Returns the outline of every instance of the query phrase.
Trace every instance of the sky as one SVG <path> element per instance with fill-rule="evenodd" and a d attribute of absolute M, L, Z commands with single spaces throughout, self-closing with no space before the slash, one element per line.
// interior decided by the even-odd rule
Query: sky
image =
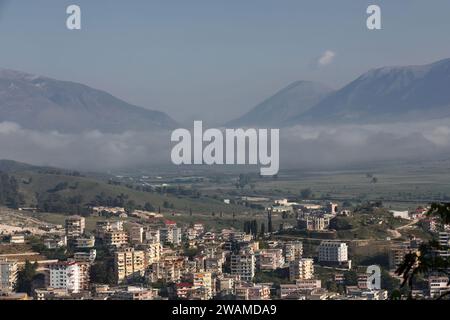
<path fill-rule="evenodd" d="M 297 80 L 319 81 L 338 89 L 370 68 L 393 65 L 423 64 L 450 57 L 450 0 L 421 1 L 417 0 L 376 1 L 356 0 L 327 1 L 321 0 L 140 0 L 126 1 L 104 0 L 41 0 L 37 1 L 19 0 L 10 1 L 0 0 L 0 67 L 18 70 L 65 80 L 80 82 L 109 92 L 116 96 L 136 105 L 165 112 L 183 124 L 191 124 L 194 119 L 204 120 L 212 124 L 221 124 L 244 113 L 282 88 Z M 66 27 L 66 7 L 72 4 L 80 5 L 82 12 L 82 31 L 69 31 Z M 366 9 L 369 4 L 381 5 L 382 12 L 382 30 L 370 31 L 366 28 Z"/>

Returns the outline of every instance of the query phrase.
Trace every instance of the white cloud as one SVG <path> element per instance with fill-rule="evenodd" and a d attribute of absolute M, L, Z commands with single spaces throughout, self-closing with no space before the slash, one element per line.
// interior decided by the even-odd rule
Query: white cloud
<path fill-rule="evenodd" d="M 326 50 L 318 60 L 318 65 L 320 66 L 324 66 L 328 65 L 332 63 L 336 55 L 337 54 L 333 51 L 329 50 Z"/>

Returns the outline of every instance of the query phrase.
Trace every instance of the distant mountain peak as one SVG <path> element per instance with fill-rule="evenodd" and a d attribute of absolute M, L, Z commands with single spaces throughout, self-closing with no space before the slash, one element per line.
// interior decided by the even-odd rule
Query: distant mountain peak
<path fill-rule="evenodd" d="M 333 123 L 375 123 L 380 122 L 429 120 L 444 117 L 450 117 L 450 67 L 450 59 L 444 59 L 427 65 L 400 66 L 384 67 L 370 70 L 359 77 L 341 89 L 331 94 L 303 114 L 288 121 L 288 125 L 302 124 Z"/>
<path fill-rule="evenodd" d="M 323 84 L 310 81 L 300 80 L 292 83 L 258 105 L 241 117 L 230 122 L 225 126 L 255 126 L 259 127 L 268 126 L 279 126 L 292 117 L 297 116 L 303 113 L 330 93 L 332 89 Z"/>
<path fill-rule="evenodd" d="M 91 88 L 83 84 L 66 81 L 61 81 L 50 78 L 7 69 L 0 69 L 0 122 L 14 122 L 25 128 L 43 131 L 55 131 L 73 133 L 94 130 L 105 132 L 121 132 L 133 130 L 137 131 L 161 129 L 171 129 L 177 126 L 176 122 L 164 113 L 135 106 L 117 98 L 106 92 Z"/>

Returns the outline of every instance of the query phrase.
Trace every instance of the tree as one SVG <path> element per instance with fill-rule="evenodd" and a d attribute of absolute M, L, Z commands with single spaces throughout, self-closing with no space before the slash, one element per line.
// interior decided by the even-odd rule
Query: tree
<path fill-rule="evenodd" d="M 305 188 L 307 189 L 302 189 L 300 192 L 301 198 L 304 199 L 310 199 L 312 195 L 312 190 L 309 188 Z"/>
<path fill-rule="evenodd" d="M 265 226 L 264 222 L 262 222 L 260 228 L 260 235 L 263 237 L 265 233 Z"/>
<path fill-rule="evenodd" d="M 268 232 L 271 233 L 273 232 L 272 217 L 272 213 L 269 209 L 268 214 Z"/>
<path fill-rule="evenodd" d="M 33 281 L 37 275 L 36 271 L 38 267 L 37 263 L 36 261 L 33 265 L 29 260 L 26 260 L 24 268 L 18 272 L 17 276 L 17 280 L 15 288 L 15 291 L 19 292 L 26 293 L 31 296 L 33 292 Z"/>
<path fill-rule="evenodd" d="M 151 203 L 147 202 L 144 205 L 144 210 L 149 212 L 153 212 L 155 209 Z"/>
<path fill-rule="evenodd" d="M 418 277 L 428 276 L 434 274 L 443 274 L 449 276 L 450 265 L 449 258 L 436 254 L 439 251 L 446 251 L 450 250 L 450 245 L 441 246 L 436 240 L 432 240 L 427 243 L 421 244 L 416 252 L 411 252 L 405 255 L 403 263 L 396 269 L 396 274 L 403 277 L 400 289 L 408 288 L 408 298 L 413 300 L 412 292 L 413 286 Z M 433 203 L 427 213 L 428 217 L 437 217 L 443 225 L 450 225 L 450 203 Z M 450 291 L 446 291 L 437 298 L 440 299 L 450 296 Z"/>

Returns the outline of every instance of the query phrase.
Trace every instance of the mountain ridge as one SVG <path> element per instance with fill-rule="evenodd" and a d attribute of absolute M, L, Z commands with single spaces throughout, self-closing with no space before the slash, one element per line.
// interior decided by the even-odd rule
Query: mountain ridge
<path fill-rule="evenodd" d="M 0 122 L 14 122 L 27 129 L 43 131 L 57 131 L 65 133 L 77 133 L 90 130 L 97 130 L 104 132 L 118 133 L 130 130 L 137 130 L 170 129 L 177 126 L 177 122 L 162 112 L 143 108 L 126 102 L 105 91 L 99 90 L 77 82 L 63 81 L 51 78 L 8 69 L 0 69 Z"/>

